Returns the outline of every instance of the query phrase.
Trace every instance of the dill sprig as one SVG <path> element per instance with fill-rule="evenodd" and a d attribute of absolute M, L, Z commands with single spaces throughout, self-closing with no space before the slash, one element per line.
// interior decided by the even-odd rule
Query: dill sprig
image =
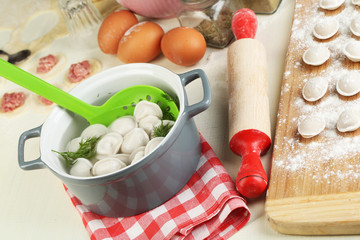
<path fill-rule="evenodd" d="M 164 137 L 168 134 L 171 129 L 173 125 L 169 123 L 164 124 L 162 120 L 161 125 L 154 127 L 153 132 L 153 136 L 156 137 Z"/>
<path fill-rule="evenodd" d="M 95 147 L 100 138 L 101 137 L 92 137 L 85 140 L 81 140 L 79 144 L 79 149 L 75 152 L 60 152 L 53 150 L 52 151 L 57 153 L 63 157 L 65 161 L 65 165 L 67 169 L 69 168 L 76 163 L 76 159 L 81 158 L 83 158 L 90 159 L 96 155 L 96 149 Z"/>

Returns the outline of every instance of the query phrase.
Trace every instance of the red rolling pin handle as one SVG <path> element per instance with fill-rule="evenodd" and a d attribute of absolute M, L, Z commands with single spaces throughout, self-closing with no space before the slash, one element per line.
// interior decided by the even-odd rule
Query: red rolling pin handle
<path fill-rule="evenodd" d="M 258 130 L 254 129 L 249 129 L 240 131 L 232 137 L 229 143 L 230 149 L 236 154 L 242 156 L 242 162 L 237 176 L 236 183 L 237 190 L 244 196 L 248 198 L 255 198 L 261 195 L 265 190 L 267 186 L 268 179 L 265 171 L 261 162 L 260 156 L 268 151 L 271 145 L 271 141 L 270 137 L 266 134 Z"/>

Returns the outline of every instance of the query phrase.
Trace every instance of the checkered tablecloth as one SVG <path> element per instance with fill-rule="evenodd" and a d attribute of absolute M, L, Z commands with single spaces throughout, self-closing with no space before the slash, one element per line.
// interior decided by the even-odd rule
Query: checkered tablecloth
<path fill-rule="evenodd" d="M 109 239 L 113 239 L 124 240 L 128 239 L 145 240 L 149 239 L 153 240 L 172 239 L 227 239 L 242 228 L 246 224 L 250 217 L 250 213 L 245 201 L 236 190 L 235 185 L 233 181 L 207 142 L 201 136 L 202 148 L 202 152 L 199 164 L 195 173 L 179 193 L 165 203 L 154 209 L 144 213 L 135 216 L 122 218 L 111 218 L 98 215 L 91 212 L 73 195 L 66 189 L 70 197 L 72 202 L 80 214 L 82 218 L 84 225 L 92 240 Z"/>

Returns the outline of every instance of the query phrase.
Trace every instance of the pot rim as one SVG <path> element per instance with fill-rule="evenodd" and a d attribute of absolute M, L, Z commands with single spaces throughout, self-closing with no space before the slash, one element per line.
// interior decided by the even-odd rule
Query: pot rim
<path fill-rule="evenodd" d="M 160 78 L 158 73 L 161 72 L 165 74 L 168 78 L 166 80 L 169 88 L 172 88 L 173 92 L 178 96 L 180 104 L 179 114 L 173 127 L 161 143 L 148 155 L 144 157 L 139 161 L 115 172 L 105 175 L 99 176 L 83 177 L 71 176 L 68 172 L 58 169 L 53 161 L 59 161 L 59 164 L 63 164 L 57 154 L 51 151 L 52 150 L 60 151 L 57 149 L 40 149 L 41 155 L 45 159 L 42 160 L 49 169 L 61 178 L 69 181 L 84 182 L 88 184 L 91 182 L 97 183 L 101 180 L 110 181 L 114 180 L 119 181 L 123 178 L 127 178 L 136 173 L 141 168 L 149 164 L 162 155 L 169 149 L 176 139 L 187 119 L 187 117 L 184 111 L 184 106 L 187 102 L 185 90 L 182 85 L 179 75 L 163 67 L 148 63 L 132 63 L 130 64 L 120 65 L 103 71 L 90 77 L 77 85 L 69 93 L 76 97 L 78 97 L 84 101 L 90 103 L 92 103 L 87 94 L 91 88 L 96 88 L 99 83 L 99 79 L 106 82 L 107 81 L 115 81 L 110 79 L 126 71 L 136 71 L 135 75 L 139 73 L 144 74 L 150 74 L 154 77 Z M 52 111 L 43 125 L 42 128 L 45 132 L 57 121 L 67 115 L 71 117 L 72 113 L 58 106 L 56 106 Z M 44 131 L 42 131 L 40 137 L 40 146 L 49 146 L 46 142 L 49 137 L 43 137 Z M 128 83 L 129 86 L 136 85 L 140 85 Z M 87 91 L 82 90 L 86 85 Z M 122 89 L 114 91 L 114 93 L 121 90 Z"/>

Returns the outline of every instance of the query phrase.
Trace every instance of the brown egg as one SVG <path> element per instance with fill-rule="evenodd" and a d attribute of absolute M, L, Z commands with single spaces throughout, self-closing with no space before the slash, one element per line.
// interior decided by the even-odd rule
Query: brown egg
<path fill-rule="evenodd" d="M 119 44 L 118 49 L 117 55 L 120 60 L 125 63 L 146 62 L 150 61 L 156 57 L 161 53 L 161 49 L 160 45 L 162 36 L 164 35 L 164 31 L 158 24 L 151 22 L 142 22 L 130 28 L 124 35 Z"/>
<path fill-rule="evenodd" d="M 98 44 L 100 48 L 104 53 L 111 54 L 116 54 L 117 50 L 120 40 L 126 31 L 134 25 L 138 23 L 136 16 L 131 12 L 127 10 L 123 10 L 114 12 L 105 18 L 100 27 L 98 33 Z"/>
<path fill-rule="evenodd" d="M 163 37 L 161 43 L 161 49 L 164 55 L 171 61 L 176 64 L 186 66 L 190 66 L 195 64 L 202 59 L 206 51 L 206 43 L 205 39 L 202 34 L 198 31 L 192 28 L 186 27 L 177 27 L 167 32 Z"/>

